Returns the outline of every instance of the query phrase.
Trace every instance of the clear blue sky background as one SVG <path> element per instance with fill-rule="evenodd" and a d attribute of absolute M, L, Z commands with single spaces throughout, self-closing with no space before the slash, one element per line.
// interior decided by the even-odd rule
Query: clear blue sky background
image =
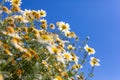
<path fill-rule="evenodd" d="M 91 80 L 120 80 L 120 39 L 120 0 L 21 0 L 23 1 L 22 8 L 23 9 L 43 9 L 47 11 L 47 18 L 48 22 L 51 22 L 62 21 L 62 20 L 69 23 L 71 26 L 72 31 L 76 32 L 79 36 L 82 41 L 86 36 L 90 36 L 90 38 L 89 45 L 95 48 L 96 49 L 96 53 L 95 56 L 100 58 L 101 62 L 101 66 L 96 68 L 95 73 L 95 77 Z"/>

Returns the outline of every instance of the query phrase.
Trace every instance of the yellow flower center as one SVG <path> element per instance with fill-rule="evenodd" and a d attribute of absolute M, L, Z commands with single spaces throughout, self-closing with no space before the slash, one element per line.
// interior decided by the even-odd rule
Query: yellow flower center
<path fill-rule="evenodd" d="M 67 29 L 66 25 L 62 25 L 61 28 L 62 26 L 62 30 L 66 30 Z"/>
<path fill-rule="evenodd" d="M 51 36 L 47 35 L 41 35 L 41 38 L 44 40 L 51 40 Z"/>
<path fill-rule="evenodd" d="M 59 51 L 56 47 L 52 47 L 52 52 L 54 53 L 58 53 Z"/>
<path fill-rule="evenodd" d="M 63 80 L 60 76 L 56 76 L 55 79 L 56 80 Z"/>
<path fill-rule="evenodd" d="M 65 59 L 70 59 L 70 55 L 67 53 L 64 54 Z"/>
<path fill-rule="evenodd" d="M 86 49 L 89 53 L 93 53 L 95 51 L 91 48 L 86 48 Z"/>

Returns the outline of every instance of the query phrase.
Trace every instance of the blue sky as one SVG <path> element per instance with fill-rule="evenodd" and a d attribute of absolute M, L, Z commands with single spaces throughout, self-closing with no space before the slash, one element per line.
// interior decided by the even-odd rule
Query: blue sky
<path fill-rule="evenodd" d="M 54 23 L 57 21 L 63 21 L 68 22 L 71 26 L 72 31 L 76 32 L 77 35 L 79 35 L 81 41 L 82 40 L 87 36 L 91 36 L 90 37 L 89 45 L 95 48 L 96 52 L 95 56 L 99 58 L 101 61 L 101 66 L 96 68 L 95 73 L 95 77 L 91 80 L 120 80 L 120 57 L 120 0 L 22 0 L 23 4 L 22 5 L 22 9 L 34 9 L 39 10 L 37 9 L 42 9 L 46 10 L 47 14 L 47 18 L 48 22 L 52 22 Z"/>

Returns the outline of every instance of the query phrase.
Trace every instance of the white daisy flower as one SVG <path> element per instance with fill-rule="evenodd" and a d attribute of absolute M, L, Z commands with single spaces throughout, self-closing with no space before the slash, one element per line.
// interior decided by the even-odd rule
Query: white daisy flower
<path fill-rule="evenodd" d="M 63 22 L 59 22 L 58 27 L 59 30 L 63 32 L 66 32 L 70 30 L 70 25 L 67 23 Z"/>
<path fill-rule="evenodd" d="M 88 52 L 88 55 L 95 54 L 95 50 L 87 45 L 83 48 Z"/>
<path fill-rule="evenodd" d="M 100 60 L 94 57 L 89 58 L 91 59 L 90 64 L 92 66 L 100 66 L 100 62 L 99 64 Z"/>

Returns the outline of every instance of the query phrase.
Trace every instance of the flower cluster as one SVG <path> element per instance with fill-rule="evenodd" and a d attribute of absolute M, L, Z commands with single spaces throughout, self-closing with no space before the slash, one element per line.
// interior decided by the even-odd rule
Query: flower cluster
<path fill-rule="evenodd" d="M 84 64 L 87 63 L 87 58 L 91 55 L 95 53 L 95 50 L 87 45 L 87 42 L 88 38 L 84 41 L 83 46 L 78 47 L 78 38 L 76 34 L 70 30 L 70 26 L 69 24 L 62 21 L 57 21 L 56 25 L 52 23 L 48 24 L 46 18 L 45 20 L 46 15 L 46 11 L 42 10 L 26 10 L 28 9 L 23 10 L 22 11 L 20 7 L 22 2 L 21 0 L 3 0 L 2 4 L 0 4 L 0 56 L 0 80 L 52 80 L 87 80 L 93 72 L 92 72 L 94 67 L 100 65 L 99 63 L 99 59 L 92 57 L 90 59 L 90 64 L 92 68 L 92 69 L 86 78 L 84 74 L 83 73 L 82 68 L 84 68 Z M 10 4 L 10 8 L 3 5 L 7 2 L 11 3 Z M 77 55 L 77 51 L 79 51 L 78 55 L 79 54 L 83 55 L 83 58 Z"/>

